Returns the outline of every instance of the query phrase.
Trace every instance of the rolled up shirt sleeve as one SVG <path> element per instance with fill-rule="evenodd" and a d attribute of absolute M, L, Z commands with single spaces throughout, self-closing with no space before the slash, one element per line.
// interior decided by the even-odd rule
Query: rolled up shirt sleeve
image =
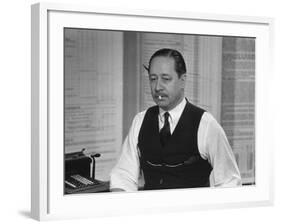
<path fill-rule="evenodd" d="M 234 154 L 228 141 L 224 131 L 212 115 L 206 112 L 205 112 L 202 117 L 199 127 L 198 134 L 198 147 L 202 158 L 207 159 L 213 168 L 213 169 L 210 175 L 210 187 L 230 187 L 241 186 L 241 178 L 240 174 L 235 158 Z"/>
<path fill-rule="evenodd" d="M 110 190 L 115 188 L 130 192 L 131 191 L 138 191 L 138 181 L 140 170 L 138 151 L 137 144 L 137 140 L 140 127 L 144 116 L 144 112 L 140 112 L 142 113 L 137 114 L 134 119 L 130 128 L 128 135 L 123 143 L 122 148 L 121 154 L 117 163 L 111 172 L 110 177 Z"/>

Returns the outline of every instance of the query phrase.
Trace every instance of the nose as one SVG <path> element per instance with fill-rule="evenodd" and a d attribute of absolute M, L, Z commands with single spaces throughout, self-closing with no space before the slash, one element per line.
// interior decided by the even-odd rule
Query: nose
<path fill-rule="evenodd" d="M 162 89 L 162 86 L 161 79 L 158 79 L 155 86 L 155 90 L 158 91 Z"/>

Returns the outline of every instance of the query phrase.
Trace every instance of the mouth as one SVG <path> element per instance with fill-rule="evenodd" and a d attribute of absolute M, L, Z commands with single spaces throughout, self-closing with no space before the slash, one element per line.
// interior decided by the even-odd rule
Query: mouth
<path fill-rule="evenodd" d="M 166 95 L 156 95 L 155 98 L 160 101 L 163 100 L 164 100 L 164 97 L 165 99 Z"/>

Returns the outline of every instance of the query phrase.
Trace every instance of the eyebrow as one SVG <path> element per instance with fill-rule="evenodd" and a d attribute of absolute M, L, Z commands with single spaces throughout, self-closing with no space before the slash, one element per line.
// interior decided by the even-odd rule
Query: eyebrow
<path fill-rule="evenodd" d="M 160 75 L 162 76 L 172 76 L 170 74 L 164 73 L 162 74 Z"/>
<path fill-rule="evenodd" d="M 172 76 L 170 74 L 166 73 L 161 73 L 160 76 Z M 149 76 L 159 76 L 157 74 L 151 73 L 153 74 L 149 74 Z"/>

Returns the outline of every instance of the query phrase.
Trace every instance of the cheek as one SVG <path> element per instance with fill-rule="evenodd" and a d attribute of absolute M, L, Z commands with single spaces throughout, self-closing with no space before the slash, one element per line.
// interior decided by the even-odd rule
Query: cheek
<path fill-rule="evenodd" d="M 169 91 L 171 96 L 173 97 L 177 97 L 180 93 L 182 88 L 179 84 L 180 83 L 174 83 L 174 84 L 170 86 Z"/>
<path fill-rule="evenodd" d="M 179 85 L 178 87 L 176 83 L 172 83 L 168 86 L 167 90 L 168 89 L 170 93 L 174 95 L 177 91 L 179 87 Z"/>
<path fill-rule="evenodd" d="M 154 87 L 153 83 L 150 82 L 149 85 L 152 91 L 154 88 Z"/>
<path fill-rule="evenodd" d="M 150 85 L 151 92 L 154 93 L 155 91 L 155 85 Z"/>

